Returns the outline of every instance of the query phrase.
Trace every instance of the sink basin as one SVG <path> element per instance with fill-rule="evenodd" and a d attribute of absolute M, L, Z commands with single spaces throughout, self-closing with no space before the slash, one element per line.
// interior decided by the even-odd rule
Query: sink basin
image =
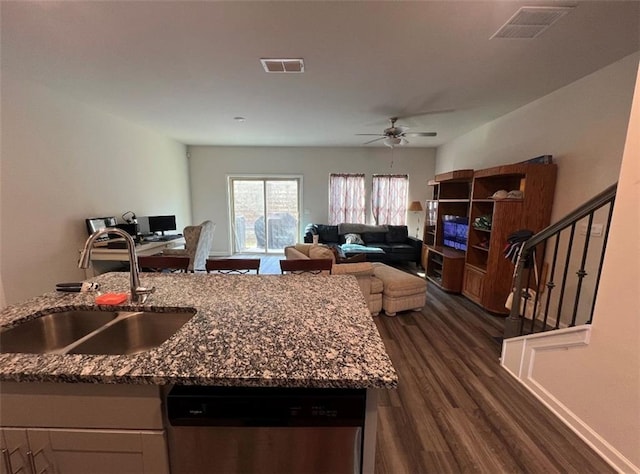
<path fill-rule="evenodd" d="M 181 312 L 164 312 L 148 311 L 136 312 L 89 310 L 71 310 L 63 312 L 49 313 L 5 330 L 0 330 L 0 353 L 42 353 L 127 355 L 146 351 L 159 346 L 174 334 L 195 315 L 195 311 Z"/>
<path fill-rule="evenodd" d="M 149 350 L 159 346 L 173 335 L 187 322 L 194 316 L 195 312 L 137 312 L 123 314 L 123 316 L 70 349 L 67 353 L 72 354 L 91 354 L 130 355 Z"/>
<path fill-rule="evenodd" d="M 103 326 L 117 317 L 119 313 L 108 311 L 94 311 L 74 310 L 47 314 L 25 322 L 19 325 L 0 332 L 0 353 L 12 352 L 21 353 L 44 353 L 58 351 Z"/>

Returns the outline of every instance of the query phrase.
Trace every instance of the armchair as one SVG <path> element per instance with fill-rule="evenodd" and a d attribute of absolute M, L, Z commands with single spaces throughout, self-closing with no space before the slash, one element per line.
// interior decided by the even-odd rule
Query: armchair
<path fill-rule="evenodd" d="M 188 271 L 202 270 L 206 270 L 206 263 L 211 247 L 216 224 L 207 220 L 198 225 L 194 226 L 188 226 L 184 228 L 183 233 L 185 240 L 185 249 L 168 249 L 163 252 L 163 255 L 176 256 L 188 256 L 190 259 Z"/>

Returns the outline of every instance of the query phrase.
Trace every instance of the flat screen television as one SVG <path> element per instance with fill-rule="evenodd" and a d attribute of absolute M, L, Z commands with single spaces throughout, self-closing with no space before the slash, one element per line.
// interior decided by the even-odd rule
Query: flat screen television
<path fill-rule="evenodd" d="M 469 228 L 468 223 L 468 217 L 445 215 L 443 218 L 443 245 L 452 248 L 459 250 L 466 251 L 467 247 L 468 232 Z"/>
<path fill-rule="evenodd" d="M 163 216 L 148 216 L 149 230 L 152 233 L 161 232 L 163 236 L 166 231 L 172 231 L 177 230 L 176 223 L 176 219 L 175 215 L 167 215 Z"/>

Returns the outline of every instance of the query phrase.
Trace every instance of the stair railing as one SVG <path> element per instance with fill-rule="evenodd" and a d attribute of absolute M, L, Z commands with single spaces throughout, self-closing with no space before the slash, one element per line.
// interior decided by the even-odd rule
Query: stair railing
<path fill-rule="evenodd" d="M 514 283 L 514 295 L 523 295 L 519 298 L 514 297 L 510 312 L 505 322 L 504 338 L 508 338 L 538 332 L 559 329 L 562 324 L 571 327 L 576 325 L 583 287 L 583 282 L 588 273 L 585 269 L 590 249 L 590 240 L 594 215 L 599 210 L 608 205 L 607 216 L 594 286 L 590 311 L 586 324 L 591 324 L 604 257 L 617 188 L 616 183 L 585 203 L 556 223 L 551 225 L 533 236 L 523 244 L 521 255 L 516 264 Z M 570 322 L 561 323 L 563 315 L 564 302 L 568 283 L 570 263 L 574 246 L 574 239 L 578 222 L 587 218 L 584 244 L 581 249 L 579 269 L 576 273 L 577 280 Z M 523 288 L 531 288 L 532 271 L 527 271 L 525 263 L 535 260 L 539 267 L 545 262 L 546 250 L 552 247 L 553 251 L 550 264 L 549 279 L 547 283 L 540 281 L 534 283 L 535 292 L 523 292 Z M 550 310 L 554 291 L 558 285 L 560 290 L 555 311 L 555 324 L 549 325 L 552 320 Z M 561 234 L 565 231 L 569 232 L 566 251 L 563 259 L 560 250 Z M 556 271 L 562 275 L 560 285 L 556 284 Z M 542 297 L 540 289 L 546 289 L 546 294 Z"/>

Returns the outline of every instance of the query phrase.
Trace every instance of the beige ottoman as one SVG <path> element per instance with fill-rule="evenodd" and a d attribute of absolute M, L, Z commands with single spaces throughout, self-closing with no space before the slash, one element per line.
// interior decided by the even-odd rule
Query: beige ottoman
<path fill-rule="evenodd" d="M 426 280 L 381 263 L 373 263 L 375 277 L 381 280 L 383 284 L 382 307 L 387 316 L 395 316 L 398 311 L 411 310 L 419 311 L 426 304 Z"/>

